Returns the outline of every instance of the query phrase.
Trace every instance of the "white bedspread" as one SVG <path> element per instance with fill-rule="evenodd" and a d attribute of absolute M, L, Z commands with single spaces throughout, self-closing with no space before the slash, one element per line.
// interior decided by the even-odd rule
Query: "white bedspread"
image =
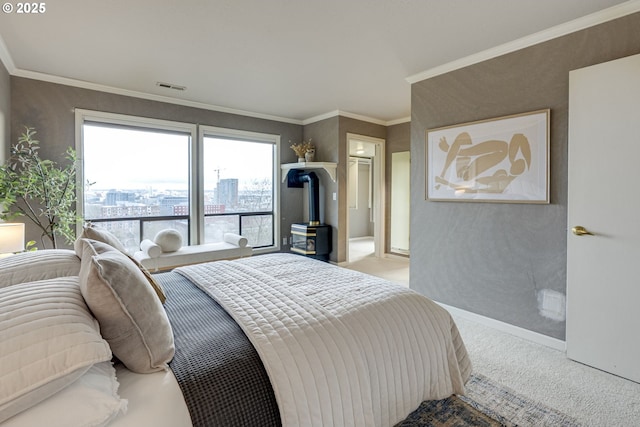
<path fill-rule="evenodd" d="M 223 261 L 180 268 L 175 270 L 190 279 L 219 302 L 241 326 L 260 355 L 270 378 L 280 410 L 283 426 L 391 426 L 403 419 L 424 400 L 444 398 L 454 393 L 464 394 L 464 385 L 471 371 L 471 364 L 457 329 L 448 312 L 425 297 L 411 290 L 377 278 L 292 254 L 273 254 L 232 261 Z"/>

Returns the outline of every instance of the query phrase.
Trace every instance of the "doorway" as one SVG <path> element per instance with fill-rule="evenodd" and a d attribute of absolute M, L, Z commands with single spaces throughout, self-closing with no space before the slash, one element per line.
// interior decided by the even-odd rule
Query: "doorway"
<path fill-rule="evenodd" d="M 346 263 L 366 257 L 382 257 L 384 253 L 384 179 L 385 175 L 384 166 L 384 140 L 376 138 L 353 134 L 347 134 L 348 151 L 347 156 L 347 198 L 348 202 L 347 215 Z"/>

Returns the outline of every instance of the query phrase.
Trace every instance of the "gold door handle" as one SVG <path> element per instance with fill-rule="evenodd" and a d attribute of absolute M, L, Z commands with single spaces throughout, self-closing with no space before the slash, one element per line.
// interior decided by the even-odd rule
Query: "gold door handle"
<path fill-rule="evenodd" d="M 594 235 L 582 226 L 574 226 L 572 229 L 573 234 L 574 234 L 577 236 L 590 235 Z"/>

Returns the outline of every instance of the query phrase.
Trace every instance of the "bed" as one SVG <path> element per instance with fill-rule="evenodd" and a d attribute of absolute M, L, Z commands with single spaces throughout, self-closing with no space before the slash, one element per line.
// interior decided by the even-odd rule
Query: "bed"
<path fill-rule="evenodd" d="M 97 240 L 81 236 L 74 251 L 46 251 L 0 260 L 0 332 L 4 354 L 0 353 L 0 422 L 2 426 L 57 425 L 161 426 L 250 425 L 318 426 L 339 425 L 391 426 L 402 420 L 423 401 L 462 394 L 472 366 L 455 324 L 444 309 L 416 292 L 381 279 L 295 254 L 273 254 L 193 265 L 149 276 L 104 236 Z M 47 302 L 32 309 L 34 295 L 57 299 L 64 290 L 67 303 L 75 309 L 69 328 L 82 322 L 85 342 L 64 346 L 62 360 L 32 361 L 26 363 L 4 344 L 21 340 L 20 348 L 43 348 L 42 340 L 52 340 L 44 350 L 65 340 L 52 337 L 50 321 L 65 316 L 43 315 L 49 332 L 33 337 L 25 346 L 25 325 L 14 325 L 19 309 L 34 317 L 62 304 Z M 34 363 L 40 363 L 38 373 L 54 365 L 56 373 L 33 379 L 20 391 L 9 385 L 34 375 Z M 81 353 L 90 355 L 71 367 L 61 366 Z M 110 324 L 117 312 L 125 311 L 126 323 Z"/>

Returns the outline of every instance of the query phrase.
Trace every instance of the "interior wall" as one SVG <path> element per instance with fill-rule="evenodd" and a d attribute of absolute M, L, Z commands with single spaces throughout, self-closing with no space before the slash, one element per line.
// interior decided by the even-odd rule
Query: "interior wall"
<path fill-rule="evenodd" d="M 339 135 L 339 162 L 338 169 L 340 178 L 338 199 L 340 208 L 338 213 L 339 225 L 341 232 L 339 236 L 338 247 L 338 262 L 346 262 L 347 258 L 347 243 L 348 237 L 346 234 L 348 213 L 347 212 L 348 206 L 346 182 L 347 168 L 347 158 L 349 150 L 349 142 L 346 134 L 353 134 L 382 139 L 386 141 L 387 130 L 386 126 L 376 124 L 342 116 L 340 116 Z M 385 170 L 385 176 L 389 171 Z"/>
<path fill-rule="evenodd" d="M 0 164 L 3 164 L 8 156 L 10 136 L 11 97 L 10 75 L 2 62 L 0 60 Z"/>
<path fill-rule="evenodd" d="M 41 148 L 40 153 L 43 158 L 49 158 L 58 162 L 64 161 L 64 152 L 68 146 L 75 147 L 75 108 L 208 125 L 264 133 L 281 135 L 280 153 L 280 163 L 288 163 L 297 161 L 295 154 L 289 147 L 292 142 L 300 141 L 302 137 L 302 126 L 298 125 L 160 102 L 74 87 L 18 77 L 11 77 L 11 140 L 16 140 L 26 125 L 36 129 Z M 291 224 L 302 220 L 303 193 L 286 187 L 286 183 L 280 183 L 281 187 L 280 200 L 282 236 L 288 236 Z M 27 240 L 40 240 L 37 231 L 27 227 Z M 286 245 L 281 250 L 288 250 L 290 246 Z"/>
<path fill-rule="evenodd" d="M 640 52 L 640 12 L 414 84 L 412 88 L 411 150 L 412 163 L 411 172 L 413 189 L 411 203 L 411 287 L 440 302 L 559 339 L 565 339 L 565 321 L 547 318 L 541 312 L 541 291 L 547 289 L 566 294 L 568 83 L 569 71 Z M 536 110 L 551 108 L 550 175 L 551 204 L 547 205 L 449 202 L 432 202 L 425 200 L 425 138 L 427 129 Z M 602 141 L 610 145 L 616 141 Z"/>
<path fill-rule="evenodd" d="M 315 170 L 320 180 L 320 219 L 322 223 L 331 225 L 332 231 L 332 251 L 330 254 L 330 260 L 334 262 L 338 260 L 339 237 L 338 206 L 337 194 L 340 181 L 344 181 L 344 175 L 341 171 L 338 154 L 339 132 L 339 117 L 335 116 L 327 119 L 308 124 L 304 126 L 304 141 L 311 139 L 316 148 L 315 161 L 320 162 L 334 162 L 339 164 L 336 173 L 336 182 L 332 182 L 327 172 L 320 170 Z M 332 194 L 336 194 L 336 199 L 335 201 Z"/>
<path fill-rule="evenodd" d="M 330 255 L 330 261 L 337 263 L 342 263 L 346 261 L 347 237 L 346 233 L 348 201 L 347 197 L 346 178 L 348 167 L 347 160 L 348 147 L 347 134 L 350 133 L 384 139 L 386 138 L 386 126 L 380 125 L 342 116 L 333 117 L 304 125 L 304 140 L 311 139 L 316 147 L 316 161 L 337 163 L 336 182 L 331 182 L 327 174 L 321 171 L 321 220 L 332 226 L 332 251 Z"/>

